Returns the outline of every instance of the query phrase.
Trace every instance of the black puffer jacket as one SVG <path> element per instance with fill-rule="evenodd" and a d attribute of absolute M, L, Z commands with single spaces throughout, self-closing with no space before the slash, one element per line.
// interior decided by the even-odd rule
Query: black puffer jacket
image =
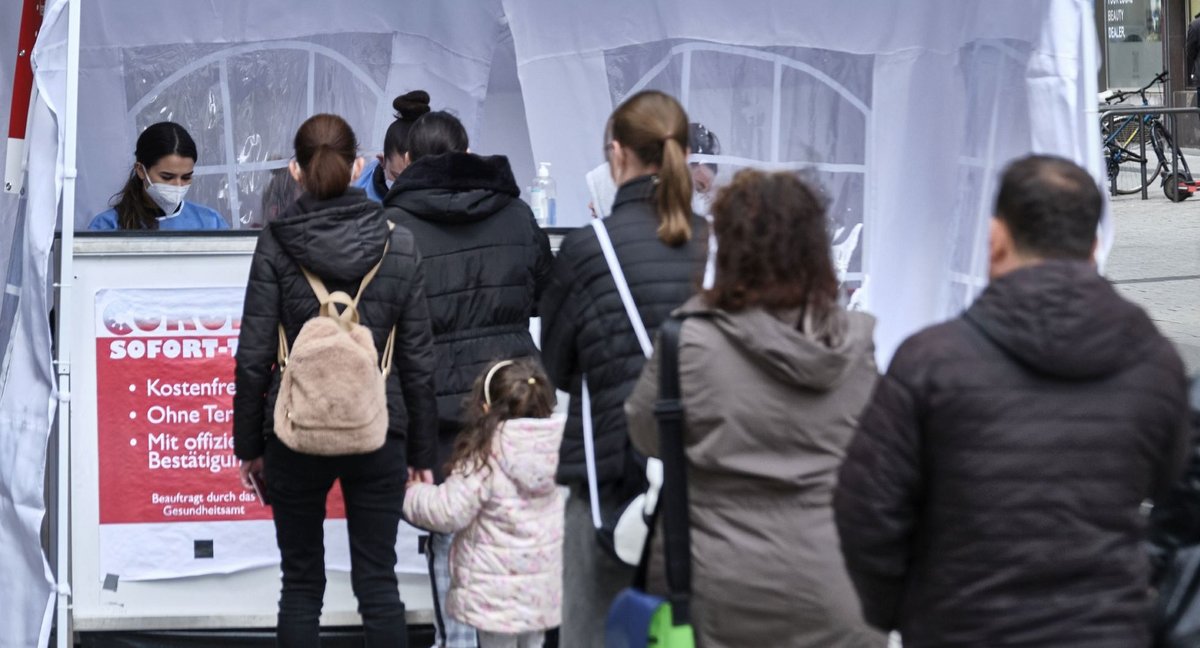
<path fill-rule="evenodd" d="M 1147 522 L 1139 507 L 1146 498 L 1166 493 L 1179 470 L 1186 445 L 1186 382 L 1180 358 L 1141 310 L 1120 298 L 1089 263 L 1048 262 L 997 278 L 964 316 L 916 334 L 901 346 L 872 398 L 841 470 L 834 508 L 845 559 L 869 622 L 883 629 L 900 628 L 905 648 L 1004 646 L 1140 648 L 1148 645 L 1148 560 L 1141 544 Z"/>
<path fill-rule="evenodd" d="M 421 158 L 403 172 L 385 199 L 388 218 L 412 231 L 422 255 L 436 355 L 435 381 L 439 418 L 440 465 L 447 460 L 461 422 L 462 405 L 478 375 L 494 360 L 537 355 L 537 349 L 529 331 L 529 319 L 535 315 L 537 300 L 549 276 L 553 259 L 547 236 L 537 225 L 531 210 L 519 197 L 519 191 L 505 156 L 483 157 L 463 152 Z"/>
<path fill-rule="evenodd" d="M 390 328 L 397 327 L 393 368 L 388 380 L 389 434 L 406 440 L 408 465 L 419 468 L 431 468 L 435 461 L 436 417 L 433 387 L 433 349 L 420 259 L 411 232 L 399 226 L 389 234 L 382 207 L 366 198 L 364 191 L 353 188 L 340 198 L 319 202 L 305 194 L 260 233 L 251 266 L 237 353 L 234 429 L 235 455 L 246 460 L 262 456 L 266 435 L 273 433 L 273 411 L 280 380 L 276 367 L 278 324 L 282 321 L 290 346 L 306 321 L 318 315 L 318 301 L 300 269 L 300 264 L 320 277 L 330 291 L 341 290 L 354 295 L 363 276 L 378 262 L 389 239 L 387 258 L 361 298 L 358 309 L 362 323 L 372 331 L 377 349 L 383 350 Z"/>
<path fill-rule="evenodd" d="M 586 477 L 581 412 L 581 376 L 587 374 L 592 407 L 598 479 L 609 484 L 625 475 L 628 443 L 624 404 L 640 374 L 645 359 L 612 278 L 593 228 L 587 225 L 567 235 L 561 245 L 551 281 L 540 304 L 543 362 L 553 383 L 570 394 L 570 409 L 560 460 L 559 477 L 562 482 L 582 482 Z M 604 221 L 645 327 L 652 338 L 663 321 L 693 293 L 702 274 L 707 245 L 707 227 L 704 220 L 694 216 L 692 240 L 674 249 L 662 243 L 657 234 L 658 218 L 653 205 L 655 178 L 648 176 L 628 182 L 618 190 L 611 215 Z"/>

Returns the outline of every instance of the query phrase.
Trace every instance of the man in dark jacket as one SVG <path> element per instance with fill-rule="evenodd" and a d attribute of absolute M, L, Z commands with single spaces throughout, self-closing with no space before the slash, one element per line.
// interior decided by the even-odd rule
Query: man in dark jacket
<path fill-rule="evenodd" d="M 1121 298 L 1097 272 L 1091 260 L 1103 201 L 1095 182 L 1084 170 L 1064 159 L 1035 156 L 1014 162 L 1004 174 L 991 227 L 989 287 L 963 316 L 920 332 L 902 344 L 876 390 L 840 473 L 834 508 L 844 555 L 868 621 L 881 629 L 900 629 L 905 648 L 959 646 L 1148 647 L 1148 561 L 1142 544 L 1146 523 L 1141 503 L 1167 492 L 1180 467 L 1186 443 L 1186 384 L 1181 360 L 1142 310 Z"/>

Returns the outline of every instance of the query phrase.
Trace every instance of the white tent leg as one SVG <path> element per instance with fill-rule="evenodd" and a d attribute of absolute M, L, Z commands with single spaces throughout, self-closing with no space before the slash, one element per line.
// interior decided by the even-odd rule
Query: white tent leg
<path fill-rule="evenodd" d="M 71 335 L 66 334 L 75 323 L 72 305 L 74 216 L 77 169 L 77 143 L 81 0 L 68 0 L 67 81 L 64 133 L 64 173 L 61 208 L 62 220 L 59 281 L 57 369 L 60 404 L 58 419 L 59 425 L 57 437 L 58 475 L 57 511 L 58 535 L 56 558 L 57 590 L 57 647 L 65 648 L 73 647 L 73 627 L 71 618 L 70 527 L 70 457 Z"/>

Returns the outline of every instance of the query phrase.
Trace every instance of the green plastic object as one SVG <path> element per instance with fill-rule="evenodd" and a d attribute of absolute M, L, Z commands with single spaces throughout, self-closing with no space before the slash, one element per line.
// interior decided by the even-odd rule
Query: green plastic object
<path fill-rule="evenodd" d="M 664 602 L 655 612 L 651 620 L 647 645 L 656 648 L 695 648 L 694 630 L 690 624 L 675 626 L 672 622 L 672 609 L 670 603 Z"/>

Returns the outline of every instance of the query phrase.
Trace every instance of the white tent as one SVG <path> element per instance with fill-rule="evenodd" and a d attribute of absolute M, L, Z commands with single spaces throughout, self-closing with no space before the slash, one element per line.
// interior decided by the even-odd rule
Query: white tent
<path fill-rule="evenodd" d="M 806 170 L 825 188 L 837 237 L 863 236 L 849 268 L 851 283 L 867 282 L 865 305 L 880 317 L 877 341 L 882 364 L 905 336 L 966 306 L 984 285 L 986 226 L 999 169 L 1011 158 L 1033 151 L 1064 155 L 1100 174 L 1095 114 L 1097 47 L 1091 3 L 1084 0 L 922 0 L 918 2 L 787 0 L 616 0 L 602 4 L 540 0 L 448 0 L 436 3 L 361 0 L 351 4 L 286 0 L 183 2 L 50 0 L 36 50 L 37 99 L 31 120 L 26 209 L 12 195 L 0 195 L 0 269 L 7 285 L 0 333 L 0 546 L 15 548 L 0 554 L 0 645 L 25 646 L 46 638 L 52 578 L 40 554 L 45 447 L 59 398 L 48 330 L 50 253 L 59 213 L 63 221 L 64 276 L 70 276 L 72 230 L 102 209 L 128 173 L 136 133 L 152 122 L 173 118 L 190 129 L 202 149 L 193 196 L 221 211 L 236 228 L 261 222 L 259 196 L 272 171 L 285 164 L 294 128 L 309 114 L 329 110 L 347 116 L 365 145 L 375 148 L 389 119 L 391 97 L 415 88 L 429 89 L 435 107 L 454 110 L 468 126 L 475 152 L 509 154 L 519 182 L 533 177 L 535 161 L 551 161 L 559 188 L 558 225 L 578 226 L 587 220 L 585 173 L 602 161 L 601 138 L 605 118 L 622 98 L 643 87 L 669 91 L 722 141 L 721 153 L 710 158 L 726 181 L 740 167 Z M 0 12 L 0 87 L 11 87 L 18 5 L 10 1 Z M 60 348 L 59 382 L 69 392 L 70 348 Z M 60 321 L 69 328 L 72 313 L 59 307 Z"/>

